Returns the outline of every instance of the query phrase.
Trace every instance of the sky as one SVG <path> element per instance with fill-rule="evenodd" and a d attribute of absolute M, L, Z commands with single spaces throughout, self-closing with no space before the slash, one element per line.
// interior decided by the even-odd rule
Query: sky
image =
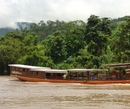
<path fill-rule="evenodd" d="M 15 22 L 32 22 L 37 23 L 41 21 L 42 20 L 45 22 L 49 20 L 54 21 L 58 20 L 61 21 L 67 21 L 65 22 L 77 20 L 82 20 L 87 23 L 87 19 L 91 16 L 89 15 L 95 15 L 100 17 L 100 18 L 104 17 L 113 18 L 111 19 L 116 18 L 123 17 L 127 15 L 130 15 L 130 0 L 0 0 L 0 28 L 5 27 L 16 27 Z"/>

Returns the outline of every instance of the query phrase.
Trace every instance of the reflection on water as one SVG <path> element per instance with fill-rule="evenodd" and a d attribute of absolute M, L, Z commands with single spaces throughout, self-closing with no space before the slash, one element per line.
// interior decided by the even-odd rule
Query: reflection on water
<path fill-rule="evenodd" d="M 0 79 L 0 109 L 110 109 L 114 108 L 119 109 L 130 109 L 130 86 L 129 84 L 121 85 L 123 84 L 105 85 L 91 85 L 71 84 L 67 84 L 61 83 L 63 84 L 55 83 L 42 83 L 26 82 L 22 82 L 14 78 L 7 76 L 1 76 Z"/>

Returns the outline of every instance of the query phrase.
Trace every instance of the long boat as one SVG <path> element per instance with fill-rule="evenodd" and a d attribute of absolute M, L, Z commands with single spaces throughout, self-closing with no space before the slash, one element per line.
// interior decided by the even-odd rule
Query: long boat
<path fill-rule="evenodd" d="M 130 83 L 130 63 L 120 63 L 118 64 L 106 64 L 107 69 L 85 69 L 87 68 L 81 69 L 68 69 L 64 70 L 58 69 L 52 69 L 49 67 L 29 66 L 31 65 L 12 64 L 9 64 L 10 68 L 10 76 L 16 77 L 17 78 L 22 81 L 37 82 L 44 82 L 61 83 L 72 83 L 89 84 L 123 84 Z M 119 71 L 117 72 L 116 73 L 114 69 L 114 75 L 112 71 L 109 70 L 112 68 L 118 68 Z"/>

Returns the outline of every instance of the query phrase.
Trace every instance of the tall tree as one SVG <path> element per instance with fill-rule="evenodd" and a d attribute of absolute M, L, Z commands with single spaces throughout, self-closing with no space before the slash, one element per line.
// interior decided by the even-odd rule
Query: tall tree
<path fill-rule="evenodd" d="M 3 39 L 2 38 L 2 42 L 0 39 L 1 44 L 0 42 L 0 73 L 3 74 L 9 74 L 8 69 L 9 71 L 8 67 L 8 64 L 13 63 L 17 63 L 17 59 L 20 58 L 21 54 L 21 49 L 19 48 L 21 48 L 23 44 L 16 38 L 12 38 L 11 37 Z"/>
<path fill-rule="evenodd" d="M 63 33 L 59 31 L 57 31 L 52 35 L 50 35 L 47 39 L 42 42 L 43 44 L 44 46 L 45 44 L 46 51 L 46 55 L 50 56 L 53 60 L 55 64 L 56 63 L 57 63 L 65 59 L 66 57 L 67 52 L 66 52 L 65 37 Z"/>
<path fill-rule="evenodd" d="M 130 17 L 126 17 L 126 22 L 122 23 L 118 28 L 116 31 L 116 37 L 114 37 L 113 42 L 113 43 L 112 47 L 114 52 L 115 58 L 114 56 L 114 61 L 121 62 L 129 62 L 130 60 L 129 56 L 130 58 L 130 49 L 129 51 L 130 45 Z"/>
<path fill-rule="evenodd" d="M 89 19 L 88 17 L 88 21 L 86 27 L 85 36 L 85 40 L 87 44 L 87 50 L 92 54 L 94 58 L 93 59 L 93 64 L 97 66 L 98 68 L 100 65 L 100 61 L 99 57 L 103 55 L 105 52 L 106 54 L 107 48 L 108 38 L 110 35 L 111 34 L 110 29 L 110 20 L 107 18 L 99 18 L 98 16 L 92 15 L 91 15 Z"/>
<path fill-rule="evenodd" d="M 76 55 L 80 49 L 84 48 L 85 44 L 84 38 L 85 28 L 85 22 L 78 20 L 76 21 L 71 21 L 67 23 L 68 27 L 67 29 L 68 29 L 66 32 L 67 34 L 65 39 L 67 52 L 67 57 Z"/>

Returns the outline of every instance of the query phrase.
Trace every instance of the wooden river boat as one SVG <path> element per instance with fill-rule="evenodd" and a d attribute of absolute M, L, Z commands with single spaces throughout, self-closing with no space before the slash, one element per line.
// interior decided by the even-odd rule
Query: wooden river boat
<path fill-rule="evenodd" d="M 37 82 L 44 82 L 61 83 L 72 83 L 89 84 L 126 84 L 130 83 L 130 71 L 129 66 L 130 68 L 130 63 L 121 63 L 117 64 L 106 64 L 107 69 L 70 69 L 64 70 L 56 69 L 52 69 L 48 67 L 42 67 L 26 65 L 16 64 L 9 64 L 10 68 L 10 76 L 16 77 L 17 78 L 22 81 Z M 118 72 L 114 73 L 114 76 L 110 70 L 111 66 L 113 68 L 123 68 L 123 70 L 121 70 Z"/>

